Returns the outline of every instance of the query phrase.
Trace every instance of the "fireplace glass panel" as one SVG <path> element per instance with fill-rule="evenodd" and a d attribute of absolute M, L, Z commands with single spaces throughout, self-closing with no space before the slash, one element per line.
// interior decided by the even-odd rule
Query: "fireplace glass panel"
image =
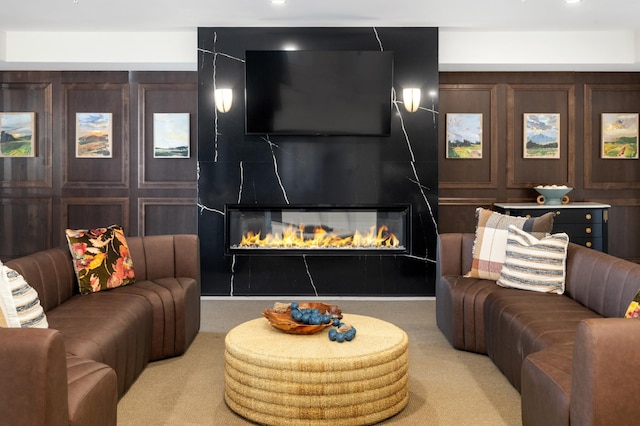
<path fill-rule="evenodd" d="M 226 244 L 227 254 L 284 254 L 297 252 L 348 254 L 357 251 L 366 251 L 381 254 L 395 254 L 408 251 L 408 229 L 409 206 L 373 207 L 304 207 L 296 206 L 276 207 L 228 205 L 226 209 Z"/>

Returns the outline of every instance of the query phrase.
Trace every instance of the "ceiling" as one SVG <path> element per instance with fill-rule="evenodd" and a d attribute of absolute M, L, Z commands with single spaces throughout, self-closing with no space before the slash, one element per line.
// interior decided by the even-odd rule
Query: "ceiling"
<path fill-rule="evenodd" d="M 0 32 L 42 31 L 60 32 L 183 31 L 201 27 L 224 26 L 433 26 L 458 30 L 517 31 L 553 31 L 640 30 L 640 2 L 636 0 L 584 0 L 579 4 L 566 4 L 564 0 L 324 0 L 287 0 L 287 5 L 273 6 L 269 0 L 27 0 L 4 0 L 0 14 Z"/>

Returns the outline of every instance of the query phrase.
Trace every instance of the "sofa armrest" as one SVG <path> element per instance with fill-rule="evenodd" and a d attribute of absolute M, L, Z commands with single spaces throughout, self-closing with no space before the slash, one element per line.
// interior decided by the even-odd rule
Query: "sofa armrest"
<path fill-rule="evenodd" d="M 438 235 L 437 254 L 437 275 L 438 279 L 442 276 L 452 275 L 457 276 L 464 275 L 470 270 L 472 258 L 472 250 L 474 238 L 474 233 L 444 233 Z"/>
<path fill-rule="evenodd" d="M 637 401 L 637 388 L 640 381 L 640 350 L 640 320 L 619 318 L 581 320 L 577 330 L 573 356 L 571 396 L 570 403 L 570 416 L 572 424 L 598 425 L 613 424 L 631 424 L 637 422 L 640 417 L 640 405 Z"/>
<path fill-rule="evenodd" d="M 66 354 L 62 336 L 56 329 L 42 329 L 0 328 L 0 375 L 2 382 L 0 389 L 0 414 L 3 424 L 60 425 L 69 425 Z"/>

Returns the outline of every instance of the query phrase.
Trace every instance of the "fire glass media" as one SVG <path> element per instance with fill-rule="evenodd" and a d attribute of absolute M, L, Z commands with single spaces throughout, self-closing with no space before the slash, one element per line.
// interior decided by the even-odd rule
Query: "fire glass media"
<path fill-rule="evenodd" d="M 278 254 L 293 252 L 307 252 L 351 253 L 355 251 L 372 251 L 379 254 L 394 254 L 408 252 L 408 229 L 409 205 L 379 207 L 320 207 L 296 206 L 276 207 L 227 205 L 225 214 L 226 226 L 226 250 L 228 254 Z"/>

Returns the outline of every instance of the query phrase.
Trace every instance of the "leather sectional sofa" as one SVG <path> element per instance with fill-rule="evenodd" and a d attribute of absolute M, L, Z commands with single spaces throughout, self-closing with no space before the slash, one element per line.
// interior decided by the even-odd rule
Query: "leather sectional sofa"
<path fill-rule="evenodd" d="M 199 331 L 200 325 L 200 266 L 198 237 L 194 235 L 164 235 L 127 238 L 136 277 L 134 284 L 86 295 L 80 294 L 68 247 L 54 248 L 9 261 L 6 265 L 20 273 L 37 292 L 49 324 L 49 329 L 19 328 L 0 328 L 0 419 L 2 424 L 23 425 L 115 425 L 117 418 L 117 401 L 127 391 L 149 362 L 179 355 L 185 352 Z"/>
<path fill-rule="evenodd" d="M 563 295 L 543 293 L 501 287 L 491 280 L 464 277 L 471 267 L 474 233 L 440 234 L 438 239 L 436 305 L 437 324 L 452 346 L 458 349 L 487 354 L 499 369 L 521 394 L 523 425 L 616 425 L 637 424 L 640 414 L 637 389 L 640 382 L 640 321 L 624 318 L 625 311 L 640 288 L 640 265 L 571 243 L 567 253 L 565 291 Z"/>

